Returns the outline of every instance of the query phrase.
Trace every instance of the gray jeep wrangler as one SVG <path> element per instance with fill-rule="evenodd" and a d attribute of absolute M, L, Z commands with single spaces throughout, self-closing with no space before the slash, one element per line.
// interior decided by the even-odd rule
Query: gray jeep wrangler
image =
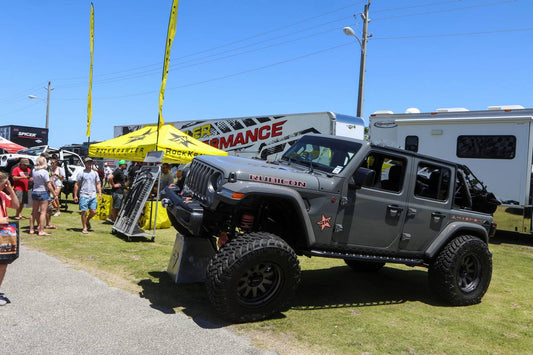
<path fill-rule="evenodd" d="M 268 162 L 229 156 L 199 156 L 192 162 L 181 190 L 167 189 L 167 211 L 173 226 L 186 238 L 205 238 L 213 252 L 205 277 L 208 296 L 218 314 L 231 321 L 242 322 L 261 320 L 285 309 L 300 281 L 299 255 L 344 259 L 347 265 L 357 271 L 377 271 L 387 263 L 428 267 L 430 287 L 448 303 L 459 306 L 479 303 L 491 282 L 492 258 L 488 248 L 489 237 L 495 232 L 491 215 L 497 203 L 495 199 L 465 166 L 397 149 L 373 145 L 364 141 L 325 135 L 306 135 L 290 147 L 279 161 Z"/>

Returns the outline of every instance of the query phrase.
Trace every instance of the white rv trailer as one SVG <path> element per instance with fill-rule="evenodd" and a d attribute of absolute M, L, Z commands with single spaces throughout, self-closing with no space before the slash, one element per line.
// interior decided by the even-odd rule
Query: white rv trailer
<path fill-rule="evenodd" d="M 290 114 L 199 120 L 189 121 L 167 122 L 180 130 L 201 141 L 217 148 L 224 150 L 233 155 L 250 158 L 258 158 L 268 160 L 275 160 L 302 135 L 308 133 L 322 133 L 364 139 L 364 122 L 361 118 L 329 112 L 313 112 L 311 113 Z M 114 126 L 114 138 L 141 128 L 146 125 Z"/>
<path fill-rule="evenodd" d="M 492 192 L 503 202 L 494 214 L 494 221 L 499 224 L 497 229 L 532 234 L 532 194 L 533 118 L 533 109 L 525 109 L 517 104 L 508 106 L 490 106 L 488 110 L 476 111 L 469 111 L 463 108 L 439 109 L 435 112 L 421 113 L 415 109 L 410 109 L 404 114 L 395 114 L 389 111 L 380 111 L 371 115 L 369 121 L 369 135 L 371 143 L 397 147 L 457 162 L 468 166 L 477 177 L 486 184 L 488 191 Z"/>

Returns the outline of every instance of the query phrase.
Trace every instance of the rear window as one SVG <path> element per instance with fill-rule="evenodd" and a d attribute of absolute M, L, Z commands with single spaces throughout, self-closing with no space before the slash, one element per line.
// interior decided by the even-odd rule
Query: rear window
<path fill-rule="evenodd" d="M 415 190 L 415 196 L 432 199 L 440 201 L 446 201 L 450 190 L 451 174 L 450 169 L 443 167 L 427 163 L 420 163 L 417 168 L 417 172 Z"/>

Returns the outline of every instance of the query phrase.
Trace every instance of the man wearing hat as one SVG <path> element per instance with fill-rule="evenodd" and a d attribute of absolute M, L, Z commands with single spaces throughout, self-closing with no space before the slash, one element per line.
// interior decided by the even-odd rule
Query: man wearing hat
<path fill-rule="evenodd" d="M 13 187 L 16 195 L 19 201 L 19 206 L 16 211 L 16 215 L 15 219 L 18 220 L 24 218 L 21 214 L 24 206 L 28 201 L 29 182 L 32 181 L 30 165 L 28 158 L 22 158 L 17 166 L 13 169 L 12 173 L 13 183 Z"/>
<path fill-rule="evenodd" d="M 119 160 L 119 166 L 112 174 L 108 176 L 108 181 L 111 187 L 112 196 L 113 202 L 110 218 L 107 219 L 107 222 L 114 223 L 117 217 L 121 207 L 124 197 L 124 191 L 126 180 L 124 172 L 127 167 L 126 160 Z"/>
<path fill-rule="evenodd" d="M 74 187 L 74 201 L 76 204 L 79 200 L 79 208 L 81 212 L 82 230 L 82 234 L 87 234 L 91 228 L 90 219 L 96 215 L 97 205 L 97 193 L 100 200 L 102 195 L 100 178 L 97 173 L 92 169 L 93 159 L 89 157 L 84 159 L 85 169 L 78 174 Z M 79 198 L 78 195 L 78 190 L 79 192 Z"/>

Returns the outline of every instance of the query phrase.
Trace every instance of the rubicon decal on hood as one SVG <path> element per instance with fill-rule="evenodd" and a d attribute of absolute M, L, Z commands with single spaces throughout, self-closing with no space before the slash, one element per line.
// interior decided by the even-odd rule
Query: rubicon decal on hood
<path fill-rule="evenodd" d="M 248 178 L 252 181 L 257 181 L 288 186 L 295 187 L 300 187 L 305 188 L 307 184 L 306 182 L 282 178 L 250 174 Z"/>

